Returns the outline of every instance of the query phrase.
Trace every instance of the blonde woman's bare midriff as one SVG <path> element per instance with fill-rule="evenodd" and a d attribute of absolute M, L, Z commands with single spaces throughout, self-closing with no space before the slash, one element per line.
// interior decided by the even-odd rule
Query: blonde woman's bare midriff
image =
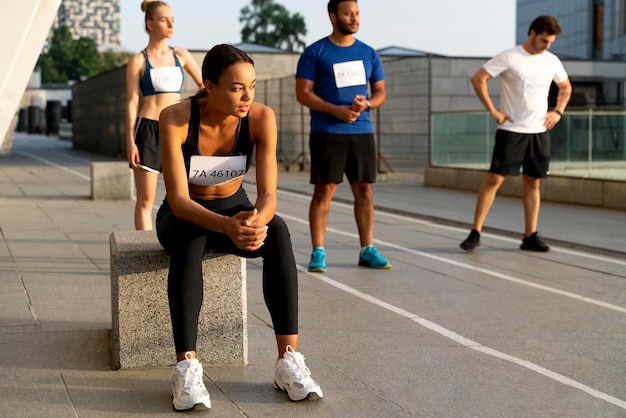
<path fill-rule="evenodd" d="M 182 96 L 178 93 L 161 93 L 150 96 L 143 97 L 143 102 L 140 110 L 138 116 L 145 119 L 158 120 L 161 112 L 164 108 L 179 102 Z"/>
<path fill-rule="evenodd" d="M 190 197 L 194 199 L 205 200 L 212 200 L 228 198 L 236 193 L 239 189 L 243 181 L 243 177 L 241 177 L 224 184 L 215 186 L 202 186 L 191 184 L 189 184 Z"/>

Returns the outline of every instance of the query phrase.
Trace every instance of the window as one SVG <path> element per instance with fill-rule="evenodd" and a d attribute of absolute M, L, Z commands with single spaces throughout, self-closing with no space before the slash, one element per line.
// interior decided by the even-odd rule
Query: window
<path fill-rule="evenodd" d="M 601 1 L 593 4 L 593 59 L 601 58 L 604 44 L 604 5 Z"/>

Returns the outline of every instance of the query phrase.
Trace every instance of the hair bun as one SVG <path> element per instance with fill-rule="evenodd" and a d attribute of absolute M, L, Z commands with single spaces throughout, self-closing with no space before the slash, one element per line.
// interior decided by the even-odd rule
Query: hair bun
<path fill-rule="evenodd" d="M 156 0 L 143 0 L 141 5 L 141 9 L 144 13 L 146 11 L 148 4 Z"/>

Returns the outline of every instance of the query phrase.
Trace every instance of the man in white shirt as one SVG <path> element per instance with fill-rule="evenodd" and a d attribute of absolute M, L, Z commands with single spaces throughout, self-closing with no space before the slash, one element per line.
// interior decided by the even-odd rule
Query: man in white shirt
<path fill-rule="evenodd" d="M 459 247 L 469 252 L 480 245 L 480 234 L 486 217 L 495 199 L 496 193 L 508 175 L 519 175 L 521 166 L 523 170 L 523 203 L 525 215 L 525 232 L 520 248 L 524 250 L 543 252 L 549 251 L 549 247 L 537 235 L 537 224 L 540 205 L 540 179 L 547 177 L 550 157 L 550 141 L 549 132 L 560 120 L 570 99 L 572 88 L 566 72 L 560 60 L 548 50 L 562 30 L 553 16 L 539 16 L 530 24 L 527 41 L 523 44 L 502 52 L 485 63 L 470 79 L 479 99 L 498 125 L 491 165 L 488 174 L 479 191 L 474 218 L 473 228 L 468 237 Z M 487 80 L 499 76 L 501 98 L 500 109 L 496 108 L 488 93 Z M 554 109 L 548 110 L 548 96 L 552 81 L 559 88 Z"/>

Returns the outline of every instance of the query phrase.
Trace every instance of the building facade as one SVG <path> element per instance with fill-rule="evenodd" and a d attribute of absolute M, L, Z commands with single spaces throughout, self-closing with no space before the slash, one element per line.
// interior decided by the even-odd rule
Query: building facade
<path fill-rule="evenodd" d="M 119 50 L 121 42 L 121 23 L 120 0 L 62 0 L 61 4 L 47 40 L 43 51 L 47 50 L 52 37 L 52 31 L 56 28 L 62 25 L 68 26 L 74 38 L 86 37 L 94 39 L 97 45 L 99 50 Z"/>
<path fill-rule="evenodd" d="M 546 14 L 556 16 L 563 31 L 550 50 L 563 58 L 574 58 L 588 60 L 626 61 L 626 0 L 517 0 L 517 13 L 516 40 L 518 44 L 526 41 L 528 28 L 533 19 L 540 15 Z"/>
<path fill-rule="evenodd" d="M 550 49 L 554 53 L 562 59 L 592 61 L 596 66 L 603 62 L 626 62 L 626 0 L 517 0 L 516 43 L 521 45 L 527 38 L 529 25 L 535 17 L 546 14 L 555 16 L 559 22 L 562 32 Z M 581 79 L 575 83 L 570 107 L 622 107 L 626 104 L 624 79 L 614 78 L 600 73 L 593 78 Z"/>

